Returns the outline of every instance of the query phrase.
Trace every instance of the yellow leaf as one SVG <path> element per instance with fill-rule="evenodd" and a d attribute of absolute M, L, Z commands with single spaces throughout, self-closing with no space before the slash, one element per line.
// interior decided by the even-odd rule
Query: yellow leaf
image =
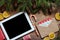
<path fill-rule="evenodd" d="M 3 20 L 4 18 L 1 12 L 0 14 L 0 20 Z"/>
<path fill-rule="evenodd" d="M 3 13 L 3 17 L 6 18 L 8 18 L 10 16 L 9 12 L 5 11 Z"/>

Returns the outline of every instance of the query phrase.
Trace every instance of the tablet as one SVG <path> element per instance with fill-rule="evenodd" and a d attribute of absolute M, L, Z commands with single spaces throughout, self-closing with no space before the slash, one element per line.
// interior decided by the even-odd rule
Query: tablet
<path fill-rule="evenodd" d="M 31 22 L 27 13 L 19 12 L 21 13 L 18 13 L 4 20 L 0 22 L 1 26 L 2 29 L 7 40 L 15 40 L 33 31 L 34 31 L 34 28 Z"/>

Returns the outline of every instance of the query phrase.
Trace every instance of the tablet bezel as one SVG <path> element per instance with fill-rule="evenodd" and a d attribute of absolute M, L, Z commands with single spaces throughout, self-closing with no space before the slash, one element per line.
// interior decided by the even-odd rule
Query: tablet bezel
<path fill-rule="evenodd" d="M 31 22 L 27 13 L 25 12 L 20 12 L 16 14 L 0 22 L 0 23 L 2 30 L 3 31 L 5 36 L 7 40 L 14 40 L 19 38 L 35 30 L 34 29 L 34 28 Z M 4 28 L 3 23 L 13 18 L 22 14 L 24 13 L 24 15 L 25 15 L 28 22 L 30 24 L 31 30 L 29 30 L 15 37 L 11 39 L 9 37 L 5 29 Z"/>

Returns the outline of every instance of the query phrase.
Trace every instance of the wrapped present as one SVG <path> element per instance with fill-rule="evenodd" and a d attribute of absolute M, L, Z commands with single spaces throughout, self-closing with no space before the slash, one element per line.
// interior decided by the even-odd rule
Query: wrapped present
<path fill-rule="evenodd" d="M 30 35 L 27 35 L 23 37 L 23 40 L 31 40 L 31 39 Z"/>
<path fill-rule="evenodd" d="M 5 38 L 5 37 L 0 27 L 0 40 L 4 40 Z"/>

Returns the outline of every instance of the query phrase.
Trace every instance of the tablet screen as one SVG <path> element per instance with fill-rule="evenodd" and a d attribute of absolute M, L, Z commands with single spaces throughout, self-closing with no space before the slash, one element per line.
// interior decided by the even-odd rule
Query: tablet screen
<path fill-rule="evenodd" d="M 15 37 L 31 29 L 31 28 L 24 14 L 25 13 L 22 14 L 17 16 L 3 23 L 3 25 L 10 39 Z"/>

